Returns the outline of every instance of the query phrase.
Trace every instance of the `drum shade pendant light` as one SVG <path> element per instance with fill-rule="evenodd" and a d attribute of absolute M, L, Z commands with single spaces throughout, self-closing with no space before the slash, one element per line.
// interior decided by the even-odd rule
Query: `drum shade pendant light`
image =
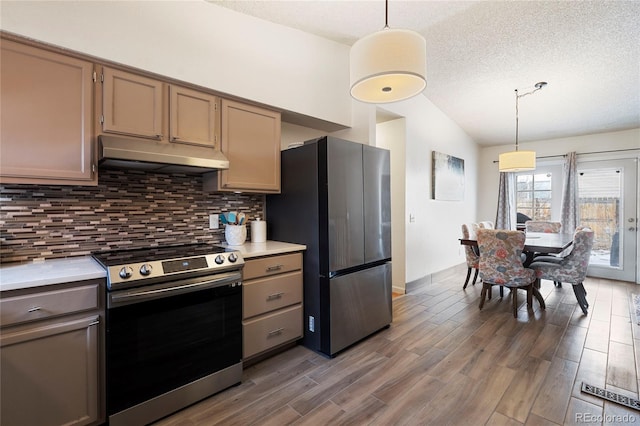
<path fill-rule="evenodd" d="M 388 25 L 388 0 L 385 0 L 385 25 L 383 29 L 377 32 L 370 34 L 359 40 L 352 47 L 350 53 L 350 81 L 352 97 L 360 101 L 370 103 L 386 103 L 398 101 L 410 98 L 422 92 L 426 86 L 426 41 L 421 35 L 414 31 L 402 29 L 391 29 Z"/>
<path fill-rule="evenodd" d="M 535 170 L 536 166 L 536 153 L 533 151 L 518 151 L 518 120 L 519 118 L 518 103 L 519 98 L 532 94 L 546 86 L 547 82 L 540 82 L 535 84 L 535 90 L 519 95 L 518 93 L 518 89 L 515 89 L 516 103 L 516 124 L 515 147 L 515 151 L 504 153 L 499 155 L 499 172 L 515 172 Z"/>

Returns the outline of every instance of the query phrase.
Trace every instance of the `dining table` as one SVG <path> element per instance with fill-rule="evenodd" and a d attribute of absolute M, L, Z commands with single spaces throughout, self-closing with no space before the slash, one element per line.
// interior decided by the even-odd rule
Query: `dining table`
<path fill-rule="evenodd" d="M 562 252 L 566 249 L 570 247 L 573 241 L 573 234 L 567 233 L 552 233 L 530 232 L 525 232 L 525 238 L 526 236 L 523 252 L 527 258 L 523 262 L 523 266 L 528 267 L 532 262 L 535 256 L 540 255 L 557 254 Z M 473 239 L 460 239 L 461 245 L 467 245 L 478 248 L 477 240 Z"/>
<path fill-rule="evenodd" d="M 523 262 L 523 267 L 528 267 L 532 262 L 536 256 L 541 255 L 557 254 L 562 252 L 571 246 L 573 241 L 573 234 L 565 233 L 553 233 L 525 232 L 525 238 L 526 236 L 523 252 L 526 256 Z M 478 251 L 478 244 L 476 239 L 460 239 L 461 245 L 466 245 L 474 247 L 474 250 Z M 534 284 L 533 290 L 533 294 L 539 302 L 541 306 L 545 306 L 544 300 Z"/>

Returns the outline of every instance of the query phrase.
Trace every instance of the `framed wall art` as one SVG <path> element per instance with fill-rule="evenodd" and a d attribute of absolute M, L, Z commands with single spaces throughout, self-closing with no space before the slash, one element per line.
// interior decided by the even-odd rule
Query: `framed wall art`
<path fill-rule="evenodd" d="M 456 157 L 451 156 L 446 154 L 432 151 L 432 199 L 436 200 L 451 201 L 459 201 L 464 199 L 464 160 Z"/>

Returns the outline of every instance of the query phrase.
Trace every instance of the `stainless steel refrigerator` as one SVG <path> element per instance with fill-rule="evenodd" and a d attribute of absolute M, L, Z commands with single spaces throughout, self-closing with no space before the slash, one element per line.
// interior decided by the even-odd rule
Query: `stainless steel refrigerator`
<path fill-rule="evenodd" d="M 303 344 L 311 349 L 332 357 L 338 352 L 392 323 L 391 273 L 390 152 L 386 150 L 327 136 L 306 142 L 301 146 L 281 152 L 281 194 L 266 196 L 266 207 L 269 239 L 307 245 L 304 257 L 304 331 Z"/>

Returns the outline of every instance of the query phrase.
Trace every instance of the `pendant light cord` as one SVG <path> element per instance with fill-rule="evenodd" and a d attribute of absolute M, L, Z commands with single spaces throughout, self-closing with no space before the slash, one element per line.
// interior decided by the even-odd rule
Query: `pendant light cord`
<path fill-rule="evenodd" d="M 515 89 L 516 101 L 515 112 L 516 110 L 516 127 L 515 132 L 516 130 L 515 139 L 515 150 L 517 153 L 518 149 L 518 129 L 519 125 L 518 120 L 519 113 L 518 106 L 518 100 L 520 96 L 518 94 L 518 89 Z"/>
<path fill-rule="evenodd" d="M 515 89 L 516 101 L 515 109 L 516 113 L 516 124 L 515 145 L 515 151 L 518 152 L 518 141 L 519 115 L 518 102 L 519 98 L 529 95 L 533 94 L 547 85 L 547 82 L 539 82 L 534 85 L 535 89 L 529 92 L 525 93 L 521 95 L 518 94 L 518 89 Z"/>
<path fill-rule="evenodd" d="M 385 0 L 385 24 L 384 29 L 388 29 L 389 28 L 388 23 L 388 0 Z"/>

